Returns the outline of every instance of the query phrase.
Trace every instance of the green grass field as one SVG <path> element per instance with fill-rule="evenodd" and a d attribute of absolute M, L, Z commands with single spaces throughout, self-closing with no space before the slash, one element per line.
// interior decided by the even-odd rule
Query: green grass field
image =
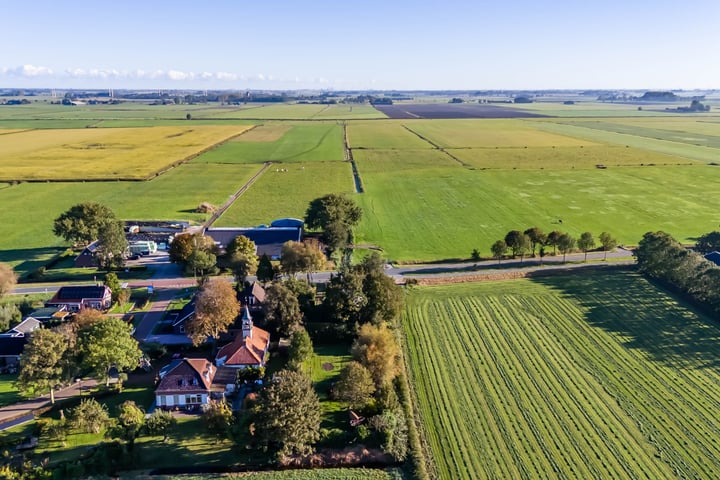
<path fill-rule="evenodd" d="M 350 164 L 346 162 L 308 162 L 304 163 L 281 164 L 273 165 L 216 221 L 215 226 L 250 226 L 268 223 L 275 219 L 289 217 L 304 218 L 309 202 L 328 193 L 352 192 L 354 188 Z"/>
<path fill-rule="evenodd" d="M 313 124 L 289 126 L 281 125 L 260 126 L 250 131 L 247 138 L 243 135 L 236 137 L 236 141 L 230 141 L 194 159 L 191 163 L 261 163 L 266 161 L 289 162 L 330 161 L 341 161 L 344 157 L 343 135 L 342 126 L 334 123 Z"/>
<path fill-rule="evenodd" d="M 150 181 L 145 182 L 23 183 L 6 188 L 0 188 L 0 204 L 8 206 L 0 211 L 0 225 L 4 225 L 0 239 L 0 261 L 9 262 L 21 274 L 30 271 L 48 260 L 51 255 L 57 252 L 56 247 L 64 245 L 61 239 L 52 235 L 53 220 L 72 205 L 90 200 L 109 205 L 119 218 L 136 220 L 155 219 L 204 221 L 207 215 L 195 213 L 195 208 L 204 200 L 220 206 L 259 169 L 260 165 L 202 165 L 188 164 L 176 168 Z"/>
<path fill-rule="evenodd" d="M 239 119 L 268 120 L 306 120 L 315 119 L 322 120 L 363 119 L 386 118 L 384 114 L 369 105 L 348 105 L 338 104 L 334 105 L 312 104 L 249 104 L 242 107 L 236 106 L 229 106 L 198 114 L 198 118 Z"/>
<path fill-rule="evenodd" d="M 431 144 L 416 135 L 403 126 L 404 124 L 396 120 L 389 120 L 380 122 L 376 121 L 371 123 L 350 123 L 348 126 L 348 139 L 350 147 L 354 149 L 426 149 L 433 148 Z"/>
<path fill-rule="evenodd" d="M 419 288 L 411 292 L 403 320 L 407 336 L 408 356 L 421 416 L 440 478 L 712 478 L 720 467 L 720 420 L 716 414 L 720 401 L 718 361 L 720 330 L 715 322 L 684 306 L 634 273 L 610 273 L 549 277 L 543 279 Z"/>

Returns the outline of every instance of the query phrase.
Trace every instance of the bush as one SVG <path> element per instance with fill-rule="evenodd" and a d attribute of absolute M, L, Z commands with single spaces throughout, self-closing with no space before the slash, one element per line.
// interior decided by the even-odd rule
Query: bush
<path fill-rule="evenodd" d="M 202 202 L 196 209 L 197 214 L 198 213 L 209 214 L 213 214 L 217 212 L 219 210 L 218 207 L 208 202 Z"/>

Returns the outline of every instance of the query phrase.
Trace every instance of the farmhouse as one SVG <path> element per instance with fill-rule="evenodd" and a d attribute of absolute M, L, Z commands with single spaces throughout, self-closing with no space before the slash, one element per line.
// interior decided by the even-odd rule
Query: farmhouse
<path fill-rule="evenodd" d="M 265 300 L 266 293 L 264 288 L 257 282 L 249 283 L 246 282 L 244 289 L 239 295 L 239 299 L 242 305 L 247 306 L 251 312 L 255 312 L 260 311 Z"/>
<path fill-rule="evenodd" d="M 270 336 L 269 332 L 254 326 L 248 307 L 246 305 L 243 310 L 242 321 L 242 331 L 238 333 L 233 342 L 221 348 L 216 357 L 215 362 L 218 367 L 222 366 L 241 369 L 251 367 L 259 368 L 265 366 L 266 358 L 270 342 Z"/>
<path fill-rule="evenodd" d="M 86 308 L 91 308 L 99 310 L 103 310 L 108 309 L 111 305 L 111 291 L 109 287 L 91 285 L 89 286 L 69 286 L 61 287 L 51 299 L 45 303 L 45 307 L 64 307 L 67 311 L 76 312 Z"/>
<path fill-rule="evenodd" d="M 94 267 L 98 267 L 98 261 L 96 257 L 96 252 L 99 245 L 99 241 L 95 241 L 86 246 L 80 254 L 75 258 L 74 263 L 74 267 L 79 268 Z"/>
<path fill-rule="evenodd" d="M 174 320 L 172 324 L 173 329 L 173 333 L 178 334 L 185 334 L 185 322 L 189 319 L 195 314 L 195 309 L 196 299 L 194 296 L 191 301 L 184 306 L 178 315 Z"/>
<path fill-rule="evenodd" d="M 156 407 L 166 409 L 173 409 L 177 408 L 192 409 L 208 403 L 210 396 L 210 392 L 216 370 L 212 363 L 205 359 L 193 359 L 188 358 L 175 360 L 162 369 L 159 374 L 161 380 L 155 391 L 156 397 Z"/>

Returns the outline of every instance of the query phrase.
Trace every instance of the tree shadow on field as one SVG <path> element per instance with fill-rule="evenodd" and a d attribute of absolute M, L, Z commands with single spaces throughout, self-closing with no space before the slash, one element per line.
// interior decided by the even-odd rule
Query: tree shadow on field
<path fill-rule="evenodd" d="M 677 296 L 652 283 L 636 272 L 618 269 L 611 272 L 598 272 L 548 277 L 536 277 L 531 280 L 561 293 L 561 296 L 585 308 L 585 319 L 589 324 L 619 336 L 625 347 L 632 349 L 639 349 L 646 353 L 654 360 L 673 367 L 694 368 L 720 368 L 720 322 L 696 309 Z"/>
<path fill-rule="evenodd" d="M 18 275 L 23 275 L 32 271 L 44 265 L 56 255 L 66 250 L 67 247 L 48 247 L 46 248 L 12 249 L 8 250 L 0 250 L 0 262 L 8 263 L 12 264 L 15 271 Z"/>

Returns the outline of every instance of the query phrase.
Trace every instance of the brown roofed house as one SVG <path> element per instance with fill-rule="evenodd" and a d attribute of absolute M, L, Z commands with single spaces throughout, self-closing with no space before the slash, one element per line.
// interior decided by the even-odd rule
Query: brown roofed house
<path fill-rule="evenodd" d="M 64 308 L 68 311 L 75 312 L 79 311 L 85 308 L 91 308 L 99 310 L 105 310 L 111 307 L 112 293 L 109 287 L 102 285 L 86 285 L 82 286 L 62 286 L 51 299 L 45 303 L 45 307 L 53 307 Z"/>
<path fill-rule="evenodd" d="M 186 358 L 173 361 L 160 372 L 160 382 L 155 390 L 157 407 L 165 409 L 193 409 L 209 403 L 211 387 L 216 369 L 209 360 L 195 358 Z"/>
<path fill-rule="evenodd" d="M 270 342 L 270 336 L 269 332 L 254 326 L 247 306 L 243 308 L 242 325 L 242 331 L 236 337 L 233 342 L 221 348 L 216 357 L 215 362 L 218 367 L 223 366 L 234 368 L 261 367 L 265 366 L 265 361 Z"/>

